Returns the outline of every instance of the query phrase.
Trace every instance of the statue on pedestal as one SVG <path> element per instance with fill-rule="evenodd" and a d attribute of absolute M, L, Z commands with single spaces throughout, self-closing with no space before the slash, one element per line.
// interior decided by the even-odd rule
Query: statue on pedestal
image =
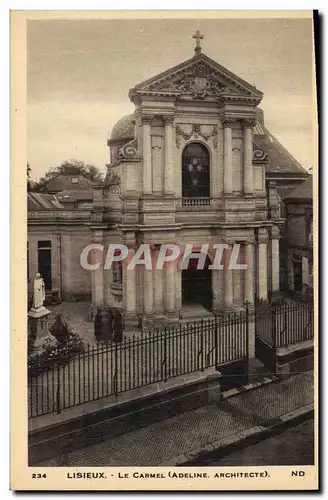
<path fill-rule="evenodd" d="M 45 285 L 40 273 L 37 273 L 34 279 L 33 286 L 33 303 L 32 307 L 28 313 L 29 323 L 29 329 L 34 339 L 34 345 L 33 350 L 38 351 L 43 350 L 47 344 L 47 346 L 53 346 L 57 344 L 57 340 L 48 330 L 48 318 L 50 314 L 49 310 L 45 308 L 43 304 L 45 299 Z"/>
<path fill-rule="evenodd" d="M 44 281 L 40 274 L 38 273 L 37 273 L 34 280 L 33 287 L 33 309 L 37 309 L 44 306 L 43 305 L 45 298 L 45 286 Z"/>

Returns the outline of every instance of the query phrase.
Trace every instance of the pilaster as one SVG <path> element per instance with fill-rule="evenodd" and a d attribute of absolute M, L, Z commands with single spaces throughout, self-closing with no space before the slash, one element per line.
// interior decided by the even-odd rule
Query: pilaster
<path fill-rule="evenodd" d="M 174 195 L 173 176 L 173 131 L 174 115 L 164 115 L 163 118 L 165 125 L 165 133 L 164 156 L 164 191 L 165 195 Z"/>
<path fill-rule="evenodd" d="M 280 265 L 279 244 L 280 232 L 278 226 L 273 226 L 271 229 L 271 285 L 271 289 L 272 293 L 277 293 L 280 289 Z"/>
<path fill-rule="evenodd" d="M 165 303 L 165 311 L 168 317 L 168 318 L 176 316 L 176 300 L 175 302 L 176 292 L 176 261 L 172 261 L 167 263 L 166 262 L 165 271 L 165 293 L 164 297 Z"/>
<path fill-rule="evenodd" d="M 125 328 L 130 328 L 136 326 L 138 322 L 137 318 L 136 305 L 136 268 L 129 269 L 126 264 L 124 269 L 125 277 L 124 281 L 125 283 L 124 291 L 125 299 Z M 135 252 L 135 248 L 129 248 L 128 253 L 127 264 L 134 258 Z"/>
<path fill-rule="evenodd" d="M 255 303 L 254 302 L 254 283 L 253 279 L 254 247 L 254 238 L 249 238 L 245 243 L 245 263 L 247 266 L 245 270 L 245 277 L 244 284 L 245 288 L 244 293 L 245 301 L 251 304 Z"/>
<path fill-rule="evenodd" d="M 260 228 L 258 234 L 258 267 L 257 271 L 258 281 L 258 291 L 259 299 L 267 300 L 268 296 L 267 268 L 268 264 L 267 257 L 267 248 L 268 236 L 266 228 Z"/>
<path fill-rule="evenodd" d="M 224 194 L 232 194 L 233 190 L 233 182 L 232 159 L 232 126 L 233 120 L 225 118 L 223 121 L 224 131 Z"/>
<path fill-rule="evenodd" d="M 92 306 L 96 307 L 104 305 L 104 281 L 103 254 L 98 250 L 91 250 L 91 262 L 95 264 L 99 263 L 98 268 L 91 271 L 92 295 Z M 103 230 L 95 230 L 92 241 L 94 243 L 98 243 L 103 245 Z"/>
<path fill-rule="evenodd" d="M 254 175 L 252 162 L 253 150 L 253 128 L 255 124 L 255 120 L 244 120 L 244 194 L 247 196 L 254 196 Z"/>
<path fill-rule="evenodd" d="M 153 293 L 153 270 L 144 268 L 144 305 L 143 324 L 143 328 L 148 328 L 152 327 L 153 323 L 154 300 Z"/>
<path fill-rule="evenodd" d="M 143 195 L 152 195 L 152 181 L 151 158 L 151 146 L 150 125 L 152 116 L 148 115 L 142 115 L 141 120 L 142 120 L 143 136 L 143 142 L 142 140 L 143 148 L 143 153 L 142 151 L 143 159 Z"/>
<path fill-rule="evenodd" d="M 233 308 L 233 302 L 234 304 L 233 295 L 233 280 L 232 271 L 229 267 L 231 254 L 232 250 L 232 245 L 233 243 L 229 240 L 225 240 L 227 247 L 224 251 L 224 270 L 223 268 L 224 276 L 224 308 L 229 310 Z"/>

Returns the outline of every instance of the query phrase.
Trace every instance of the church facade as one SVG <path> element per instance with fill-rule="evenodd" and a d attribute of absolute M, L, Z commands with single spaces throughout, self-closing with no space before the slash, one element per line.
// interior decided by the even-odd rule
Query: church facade
<path fill-rule="evenodd" d="M 122 311 L 127 329 L 156 327 L 181 320 L 184 316 L 238 309 L 257 298 L 265 300 L 280 290 L 279 238 L 282 225 L 280 187 L 287 192 L 307 177 L 307 173 L 297 162 L 266 129 L 260 104 L 264 96 L 258 89 L 244 81 L 202 53 L 197 32 L 195 53 L 192 58 L 135 86 L 128 95 L 135 108 L 134 113 L 123 117 L 114 127 L 109 141 L 110 158 L 104 183 L 94 186 L 93 209 L 80 215 L 77 209 L 65 222 L 63 213 L 55 222 L 49 219 L 46 227 L 56 230 L 55 283 L 66 283 L 64 293 L 59 289 L 59 297 L 66 300 L 77 294 L 89 298 L 92 314 L 99 308 L 114 308 Z M 148 269 L 142 264 L 132 269 L 115 262 L 111 269 L 105 269 L 98 256 L 98 267 L 92 271 L 80 270 L 81 280 L 75 278 L 79 265 L 79 254 L 90 242 L 101 245 L 106 249 L 109 245 L 122 244 L 128 246 L 130 259 L 142 244 L 149 244 L 154 257 L 159 253 L 161 244 L 175 244 L 184 250 L 188 244 L 193 256 L 187 269 L 182 269 L 178 261 L 172 261 L 163 269 Z M 226 257 L 237 244 L 240 250 L 240 261 L 247 265 L 245 269 L 210 269 L 214 260 L 208 252 L 203 269 L 197 269 L 195 262 L 206 244 L 211 248 L 218 244 L 224 244 Z M 34 240 L 43 229 L 38 221 L 41 217 L 36 215 L 28 235 Z M 69 239 L 68 249 L 59 249 L 60 243 Z M 78 237 L 78 245 L 73 244 L 75 233 Z"/>
<path fill-rule="evenodd" d="M 135 113 L 123 118 L 114 128 L 109 143 L 111 158 L 107 176 L 108 192 L 101 185 L 96 191 L 94 207 L 93 241 L 107 246 L 118 241 L 128 246 L 132 256 L 139 244 L 149 244 L 155 254 L 163 243 L 174 243 L 184 248 L 189 244 L 196 255 L 204 244 L 226 244 L 228 253 L 238 243 L 246 269 L 209 270 L 211 263 L 210 257 L 204 270 L 196 270 L 192 262 L 189 269 L 182 270 L 177 262 L 172 262 L 165 270 L 147 269 L 141 265 L 130 271 L 123 266 L 121 287 L 113 278 L 113 274 L 101 268 L 94 272 L 92 287 L 92 304 L 118 307 L 122 304 L 127 325 L 134 326 L 141 317 L 143 324 L 150 325 L 177 320 L 183 316 L 183 308 L 195 302 L 214 312 L 241 307 L 246 302 L 254 302 L 254 298 L 268 299 L 268 293 L 279 292 L 279 227 L 281 223 L 278 199 L 271 195 L 269 208 L 266 181 L 267 153 L 253 140 L 257 116 L 262 115 L 257 110 L 263 96 L 259 90 L 237 77 L 203 54 L 198 39 L 194 57 L 187 61 L 134 87 L 128 94 L 135 107 Z M 111 180 L 120 179 L 120 185 L 112 187 Z M 105 220 L 109 218 L 116 229 L 109 228 Z"/>

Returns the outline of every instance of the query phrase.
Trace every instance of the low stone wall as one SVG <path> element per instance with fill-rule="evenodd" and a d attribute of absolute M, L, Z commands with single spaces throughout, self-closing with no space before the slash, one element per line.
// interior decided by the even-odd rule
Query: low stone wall
<path fill-rule="evenodd" d="M 104 435 L 109 439 L 157 421 L 169 418 L 180 413 L 218 402 L 221 398 L 220 375 L 215 368 L 210 368 L 200 372 L 196 372 L 173 378 L 165 382 L 161 382 L 106 398 L 63 410 L 60 414 L 51 414 L 29 420 L 29 466 L 49 458 L 78 448 L 80 442 L 81 447 L 98 443 L 102 440 Z"/>
<path fill-rule="evenodd" d="M 283 379 L 287 379 L 290 375 L 313 369 L 314 357 L 313 340 L 308 340 L 290 345 L 286 347 L 278 348 L 276 352 L 276 375 Z"/>

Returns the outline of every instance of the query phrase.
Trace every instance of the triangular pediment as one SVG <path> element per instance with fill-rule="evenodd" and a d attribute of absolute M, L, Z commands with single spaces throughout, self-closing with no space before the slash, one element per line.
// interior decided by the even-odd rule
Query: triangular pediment
<path fill-rule="evenodd" d="M 226 96 L 234 96 L 249 99 L 254 99 L 259 102 L 262 98 L 263 94 L 257 89 L 229 71 L 208 57 L 204 54 L 200 54 L 154 77 L 139 84 L 130 91 L 130 98 L 137 94 L 170 95 L 175 95 L 202 99 L 207 98 L 218 98 Z"/>

